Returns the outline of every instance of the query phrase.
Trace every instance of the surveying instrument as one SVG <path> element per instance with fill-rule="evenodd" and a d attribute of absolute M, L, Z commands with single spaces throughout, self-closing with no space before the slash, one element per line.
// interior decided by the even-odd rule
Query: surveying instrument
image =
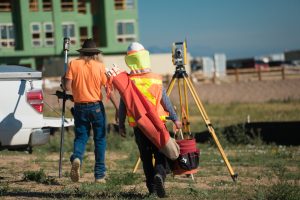
<path fill-rule="evenodd" d="M 188 96 L 187 92 L 189 90 L 200 112 L 202 118 L 205 123 L 207 128 L 215 143 L 225 163 L 233 181 L 236 181 L 238 175 L 234 172 L 219 141 L 216 135 L 215 131 L 205 110 L 187 73 L 185 69 L 185 66 L 187 62 L 187 53 L 186 55 L 187 46 L 186 41 L 184 42 L 177 42 L 173 43 L 172 52 L 172 61 L 175 66 L 176 64 L 176 69 L 174 74 L 167 89 L 167 95 L 169 96 L 171 93 L 176 81 L 177 83 L 181 113 L 182 128 L 184 133 L 188 133 L 188 135 L 191 135 L 189 119 L 189 113 Z"/>

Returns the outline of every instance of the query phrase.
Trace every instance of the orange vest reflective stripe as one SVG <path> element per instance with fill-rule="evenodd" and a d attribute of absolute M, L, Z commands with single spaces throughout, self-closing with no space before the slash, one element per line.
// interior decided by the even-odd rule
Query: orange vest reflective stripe
<path fill-rule="evenodd" d="M 139 90 L 148 101 L 155 107 L 157 112 L 159 116 L 162 121 L 166 121 L 166 117 L 168 116 L 168 113 L 166 112 L 161 104 L 162 92 L 162 79 L 160 75 L 152 73 L 145 73 L 143 74 L 138 74 L 130 75 L 129 77 L 134 83 Z M 133 127 L 137 125 L 131 113 L 127 111 L 128 121 L 129 125 Z"/>

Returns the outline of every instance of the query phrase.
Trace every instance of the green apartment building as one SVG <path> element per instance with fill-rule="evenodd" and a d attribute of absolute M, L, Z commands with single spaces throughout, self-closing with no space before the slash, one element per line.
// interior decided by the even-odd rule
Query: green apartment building
<path fill-rule="evenodd" d="M 17 64 L 34 68 L 40 70 L 45 59 L 59 57 L 63 57 L 63 37 L 69 37 L 71 41 L 69 55 L 74 56 L 79 55 L 76 50 L 80 48 L 84 40 L 88 38 L 93 38 L 104 54 L 118 54 L 126 52 L 126 48 L 130 42 L 139 40 L 138 25 L 137 0 L 0 0 L 0 64 Z"/>

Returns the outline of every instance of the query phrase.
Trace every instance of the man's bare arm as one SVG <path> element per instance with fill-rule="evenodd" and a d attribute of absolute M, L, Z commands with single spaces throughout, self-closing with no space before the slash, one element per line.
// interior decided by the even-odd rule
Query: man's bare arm
<path fill-rule="evenodd" d="M 64 77 L 62 77 L 61 81 L 62 87 L 65 91 L 69 91 L 72 92 L 72 80 L 70 79 L 68 79 Z"/>

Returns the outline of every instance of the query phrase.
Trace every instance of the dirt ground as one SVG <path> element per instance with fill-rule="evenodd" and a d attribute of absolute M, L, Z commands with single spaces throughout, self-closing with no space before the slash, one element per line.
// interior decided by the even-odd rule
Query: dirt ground
<path fill-rule="evenodd" d="M 0 199 L 38 199 L 43 198 L 48 194 L 55 191 L 60 190 L 79 187 L 81 183 L 86 183 L 94 181 L 92 172 L 84 173 L 79 183 L 73 183 L 66 177 L 58 178 L 58 163 L 59 157 L 58 153 L 51 153 L 42 158 L 38 154 L 16 153 L 7 153 L 3 155 L 0 151 L 0 186 L 8 186 L 9 188 L 24 189 L 24 191 L 30 191 L 30 193 L 13 193 L 2 198 L 0 190 Z M 229 83 L 214 84 L 210 83 L 196 83 L 195 88 L 199 96 L 203 102 L 216 103 L 249 102 L 264 102 L 276 100 L 300 99 L 300 79 L 288 79 L 290 80 L 259 81 L 251 82 Z M 225 166 L 221 167 L 209 168 L 200 168 L 200 175 L 206 174 L 212 174 L 211 171 L 215 171 L 219 174 L 203 177 L 195 175 L 195 182 L 194 186 L 202 190 L 213 188 L 216 181 L 223 183 L 231 183 L 231 179 Z M 256 178 L 264 173 L 265 169 L 258 166 L 257 167 L 242 165 L 240 166 L 234 166 L 236 171 L 240 172 L 239 183 L 240 185 L 253 187 L 258 184 L 267 185 L 277 180 L 272 180 L 265 176 L 258 179 Z M 47 185 L 34 182 L 23 181 L 24 171 L 29 170 L 37 171 L 42 168 L 45 169 L 45 172 L 48 176 L 55 177 L 59 184 L 57 185 Z M 176 175 L 174 179 L 169 176 L 166 183 L 167 190 L 173 188 L 175 183 L 177 187 L 186 188 L 190 183 L 190 177 Z M 122 155 L 107 151 L 107 167 L 113 170 L 118 168 L 117 162 L 122 159 L 126 158 L 126 154 Z M 59 106 L 57 98 L 53 94 L 56 88 L 45 89 L 45 103 L 55 108 Z M 123 189 L 128 190 L 133 187 L 145 194 L 146 192 L 145 182 L 132 186 L 127 186 Z M 63 173 L 69 172 L 70 168 L 69 162 L 65 160 L 63 166 Z M 172 91 L 171 98 L 176 99 L 178 93 Z M 93 153 L 89 152 L 88 157 L 93 161 Z M 136 173 L 142 174 L 141 165 Z M 71 103 L 67 101 L 67 106 L 71 107 Z M 249 172 L 254 173 L 250 176 L 246 176 Z M 174 87 L 175 91 L 178 89 Z"/>
<path fill-rule="evenodd" d="M 63 177 L 58 179 L 58 163 L 59 157 L 58 153 L 53 153 L 49 154 L 45 157 L 41 158 L 37 155 L 33 154 L 24 154 L 0 155 L 0 185 L 3 186 L 7 185 L 11 190 L 18 190 L 2 197 L 0 195 L 0 199 L 38 199 L 47 197 L 50 198 L 55 192 L 70 189 L 79 188 L 82 183 L 94 183 L 93 172 L 88 172 L 81 175 L 80 183 L 73 183 L 68 177 L 64 176 L 70 169 L 70 164 L 65 160 L 63 166 Z M 195 181 L 192 181 L 191 177 L 187 177 L 184 175 L 176 175 L 174 178 L 172 175 L 168 175 L 165 186 L 167 191 L 173 188 L 188 188 L 192 182 L 194 188 L 205 190 L 213 189 L 216 183 L 220 183 L 219 187 L 228 187 L 228 184 L 234 187 L 233 182 L 224 164 L 222 167 L 200 167 L 201 173 L 194 174 Z M 264 169 L 260 167 L 234 166 L 235 170 L 239 172 L 238 184 L 241 184 L 246 187 L 248 186 L 253 187 L 258 183 L 256 176 L 264 171 Z M 58 184 L 54 185 L 50 185 L 24 180 L 24 172 L 29 170 L 33 171 L 37 171 L 41 168 L 44 169 L 46 174 L 50 177 L 54 177 Z M 122 155 L 107 151 L 107 168 L 113 171 L 118 169 L 117 161 L 126 158 L 126 154 Z M 129 191 L 133 188 L 141 193 L 147 194 L 147 190 L 144 181 L 136 185 L 123 186 L 123 191 Z M 270 180 L 268 177 L 264 177 L 259 180 L 259 185 L 267 185 L 276 180 Z M 86 160 L 93 160 L 93 153 L 88 151 Z M 144 176 L 140 165 L 136 173 Z M 244 175 L 250 172 L 254 173 L 250 177 Z M 203 174 L 211 174 L 208 176 L 202 177 Z M 109 180 L 109 172 L 107 176 Z"/>

